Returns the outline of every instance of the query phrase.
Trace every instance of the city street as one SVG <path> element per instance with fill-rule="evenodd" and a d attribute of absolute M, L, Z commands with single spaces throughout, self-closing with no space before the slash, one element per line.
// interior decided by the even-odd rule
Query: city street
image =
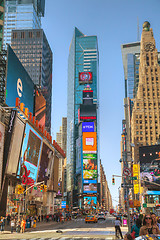
<path fill-rule="evenodd" d="M 70 221 L 63 223 L 47 222 L 49 223 L 43 222 L 37 224 L 37 228 L 35 230 L 31 229 L 27 229 L 24 234 L 15 233 L 11 234 L 9 231 L 5 231 L 5 233 L 1 233 L 0 235 L 0 239 L 35 239 L 43 240 L 56 239 L 109 239 L 117 239 L 115 238 L 114 225 L 114 218 L 112 217 L 106 217 L 108 218 L 104 221 L 105 220 L 99 220 L 98 223 L 88 223 L 86 224 L 84 219 L 81 218 Z M 122 230 L 123 234 L 127 232 L 127 228 L 122 226 Z"/>

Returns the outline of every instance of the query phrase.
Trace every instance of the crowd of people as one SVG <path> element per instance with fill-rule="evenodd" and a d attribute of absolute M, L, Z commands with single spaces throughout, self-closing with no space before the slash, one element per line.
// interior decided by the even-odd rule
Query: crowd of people
<path fill-rule="evenodd" d="M 17 216 L 19 215 L 12 216 L 8 215 L 7 217 L 0 217 L 0 229 L 3 234 L 4 231 L 6 227 L 7 230 L 11 229 L 10 230 L 12 234 L 14 230 L 15 231 L 18 233 L 22 233 L 24 232 L 26 228 L 31 228 L 35 229 L 37 224 L 37 222 L 47 222 L 51 221 L 62 222 L 69 220 L 71 220 L 71 216 L 69 212 L 64 212 L 58 212 L 53 215 L 29 216 L 24 215 L 19 217 Z"/>
<path fill-rule="evenodd" d="M 138 237 L 140 236 L 153 234 L 157 235 L 160 234 L 160 218 L 154 213 L 150 213 L 152 214 L 141 215 L 136 215 L 136 214 L 131 216 L 131 233 L 132 234 L 128 233 L 124 235 L 124 240 L 133 240 Z M 119 233 L 122 240 L 123 238 L 121 230 L 121 221 L 120 217 L 117 217 L 115 221 L 115 230 L 117 238 Z"/>

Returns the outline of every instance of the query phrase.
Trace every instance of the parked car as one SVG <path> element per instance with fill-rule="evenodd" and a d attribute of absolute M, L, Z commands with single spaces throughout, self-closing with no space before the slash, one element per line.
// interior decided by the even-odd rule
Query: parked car
<path fill-rule="evenodd" d="M 100 219 L 106 220 L 105 214 L 103 213 L 98 213 L 97 219 L 99 220 Z"/>
<path fill-rule="evenodd" d="M 87 215 L 85 218 L 85 223 L 94 222 L 92 223 L 97 223 L 97 217 L 93 215 Z"/>

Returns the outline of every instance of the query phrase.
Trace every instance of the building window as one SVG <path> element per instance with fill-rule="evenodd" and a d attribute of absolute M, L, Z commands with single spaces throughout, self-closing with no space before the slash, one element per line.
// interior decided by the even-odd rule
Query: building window
<path fill-rule="evenodd" d="M 25 32 L 21 32 L 21 39 L 24 39 L 25 37 Z"/>
<path fill-rule="evenodd" d="M 13 39 L 17 39 L 17 32 L 13 32 Z"/>
<path fill-rule="evenodd" d="M 139 131 L 136 131 L 136 135 L 140 134 L 139 133 Z"/>
<path fill-rule="evenodd" d="M 33 32 L 29 32 L 29 38 L 32 38 L 33 36 Z"/>

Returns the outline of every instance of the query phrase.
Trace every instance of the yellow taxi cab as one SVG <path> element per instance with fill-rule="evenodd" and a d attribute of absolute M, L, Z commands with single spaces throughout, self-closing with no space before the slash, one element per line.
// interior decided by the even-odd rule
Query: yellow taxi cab
<path fill-rule="evenodd" d="M 97 219 L 96 216 L 92 215 L 87 215 L 85 218 L 85 223 L 91 222 L 96 223 L 97 223 Z"/>

